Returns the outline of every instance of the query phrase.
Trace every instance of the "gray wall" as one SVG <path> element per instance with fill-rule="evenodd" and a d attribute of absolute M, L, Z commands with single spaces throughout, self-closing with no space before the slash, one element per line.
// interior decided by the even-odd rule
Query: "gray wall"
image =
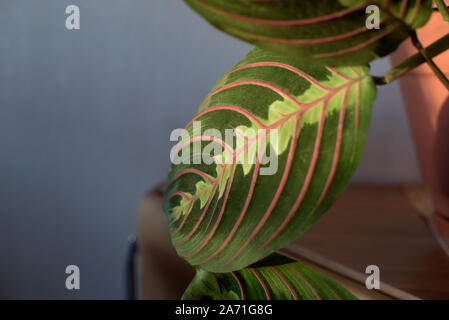
<path fill-rule="evenodd" d="M 124 298 L 123 270 L 127 236 L 136 229 L 136 209 L 140 196 L 150 187 L 165 178 L 168 166 L 169 134 L 172 129 L 182 127 L 191 118 L 199 104 L 216 80 L 248 50 L 249 46 L 214 30 L 193 13 L 180 0 L 2 0 L 0 4 L 0 288 L 0 298 Z M 397 85 L 381 88 L 375 110 L 366 154 L 354 180 L 391 183 L 420 180 Z M 81 290 L 76 292 L 65 290 L 65 267 L 69 264 L 77 264 L 81 269 Z M 65 6 L 76 3 L 81 9 L 81 31 L 65 30 Z M 373 73 L 380 74 L 388 68 L 388 62 L 383 60 L 375 64 Z"/>

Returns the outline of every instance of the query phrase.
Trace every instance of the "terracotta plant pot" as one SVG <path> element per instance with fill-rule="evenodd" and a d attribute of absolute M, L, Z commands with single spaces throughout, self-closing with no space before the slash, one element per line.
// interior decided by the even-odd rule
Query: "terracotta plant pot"
<path fill-rule="evenodd" d="M 417 153 L 421 174 L 424 181 L 431 190 L 435 212 L 434 213 L 434 221 L 444 241 L 449 245 L 449 93 L 430 69 L 426 63 L 400 79 L 400 85 L 412 135 Z M 429 23 L 423 28 L 418 31 L 418 37 L 425 47 L 440 38 L 449 32 L 449 25 L 444 21 L 439 13 L 435 12 Z M 395 65 L 417 52 L 409 40 L 402 45 L 392 56 L 392 61 Z M 449 76 L 449 52 L 445 52 L 434 59 L 435 63 L 442 69 L 445 74 Z"/>

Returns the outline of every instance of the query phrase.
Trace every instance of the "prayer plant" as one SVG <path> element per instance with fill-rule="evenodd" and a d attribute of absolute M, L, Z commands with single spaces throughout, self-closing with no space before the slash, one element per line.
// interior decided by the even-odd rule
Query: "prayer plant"
<path fill-rule="evenodd" d="M 428 63 L 443 83 L 449 88 L 448 80 L 431 59 L 449 48 L 449 34 L 425 49 L 416 35 L 416 29 L 424 26 L 434 10 L 432 0 L 184 0 L 216 28 L 257 46 L 221 78 L 204 101 L 172 154 L 173 164 L 170 170 L 163 206 L 169 223 L 169 230 L 176 252 L 198 270 L 183 299 L 356 299 L 346 289 L 307 266 L 275 252 L 301 235 L 331 206 L 347 187 L 362 155 L 369 127 L 372 105 L 376 96 L 376 86 L 389 83 L 422 63 Z M 381 77 L 369 75 L 369 62 L 393 52 L 408 37 L 417 48 L 417 53 Z M 367 28 L 367 19 L 377 18 L 368 14 L 368 9 L 377 14 L 379 28 Z M 448 17 L 447 8 L 443 1 L 435 1 L 444 17 Z M 227 129 L 232 129 L 235 134 L 229 140 Z"/>

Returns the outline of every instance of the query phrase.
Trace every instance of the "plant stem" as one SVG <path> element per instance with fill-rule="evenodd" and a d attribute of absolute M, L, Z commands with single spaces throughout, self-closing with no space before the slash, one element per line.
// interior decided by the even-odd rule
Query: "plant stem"
<path fill-rule="evenodd" d="M 410 33 L 412 42 L 414 46 L 418 49 L 419 52 L 426 61 L 429 66 L 438 78 L 446 88 L 449 92 L 449 81 L 445 75 L 438 66 L 434 63 L 433 59 L 429 56 L 419 40 L 417 36 L 416 31 L 411 31 Z"/>
<path fill-rule="evenodd" d="M 378 85 L 385 85 L 390 83 L 394 81 L 427 61 L 420 51 L 419 53 L 416 54 L 408 58 L 390 70 L 382 77 L 377 76 L 373 76 L 374 81 Z M 426 48 L 422 49 L 426 56 L 430 59 L 437 56 L 445 51 L 449 49 L 449 34 L 448 34 L 436 41 Z"/>
<path fill-rule="evenodd" d="M 444 20 L 449 23 L 449 10 L 445 3 L 444 4 L 444 0 L 435 0 L 435 2 Z"/>

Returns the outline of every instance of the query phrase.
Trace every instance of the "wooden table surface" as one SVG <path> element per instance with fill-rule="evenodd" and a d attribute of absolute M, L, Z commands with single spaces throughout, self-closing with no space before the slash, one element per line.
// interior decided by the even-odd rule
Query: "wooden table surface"
<path fill-rule="evenodd" d="M 310 253 L 319 257 L 323 257 L 331 262 L 328 267 L 332 270 L 334 262 L 356 274 L 363 275 L 366 279 L 365 270 L 368 265 L 377 265 L 380 269 L 380 280 L 386 284 L 422 299 L 449 299 L 449 258 L 440 247 L 429 230 L 424 219 L 420 214 L 410 203 L 404 193 L 404 188 L 400 186 L 386 186 L 352 185 L 323 217 L 296 241 L 288 246 L 287 250 L 300 256 L 304 253 Z"/>
<path fill-rule="evenodd" d="M 449 258 L 439 246 L 429 230 L 424 219 L 417 210 L 428 211 L 430 202 L 422 192 L 412 192 L 413 207 L 404 193 L 404 188 L 400 186 L 386 186 L 352 185 L 325 215 L 303 235 L 281 251 L 318 268 L 332 278 L 360 293 L 362 298 L 373 299 L 395 298 L 400 299 L 449 299 Z M 141 288 L 141 299 L 179 299 L 193 275 L 193 268 L 189 266 L 177 256 L 171 244 L 167 230 L 167 223 L 161 208 L 162 191 L 160 187 L 148 193 L 142 200 L 139 216 L 139 249 L 141 264 L 140 284 Z M 374 292 L 366 290 L 364 283 L 367 276 L 364 272 L 368 265 L 377 265 L 380 269 L 381 292 Z"/>

